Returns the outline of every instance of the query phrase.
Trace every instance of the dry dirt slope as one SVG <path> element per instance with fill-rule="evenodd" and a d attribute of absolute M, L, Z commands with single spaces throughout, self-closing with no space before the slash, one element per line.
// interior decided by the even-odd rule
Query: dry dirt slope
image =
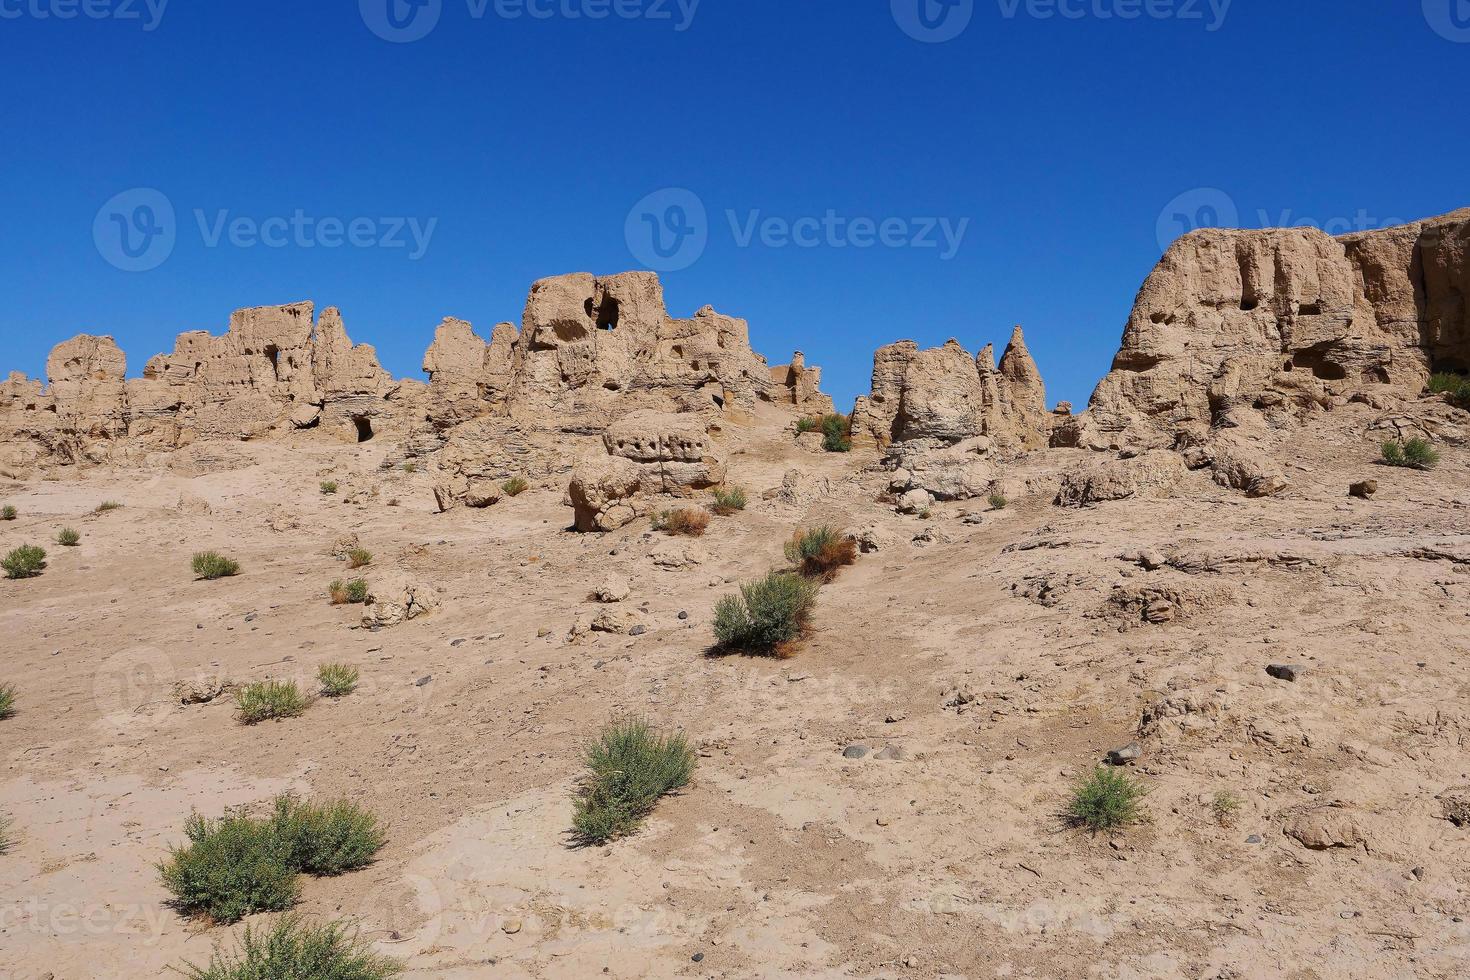
<path fill-rule="evenodd" d="M 373 448 L 221 447 L 218 470 L 99 470 L 5 490 L 23 516 L 0 527 L 0 549 L 49 540 L 63 523 L 83 531 L 79 549 L 57 549 L 43 578 L 0 584 L 1 676 L 20 688 L 20 713 L 0 725 L 0 811 L 14 818 L 17 845 L 0 859 L 0 977 L 156 977 L 186 956 L 201 960 L 230 930 L 200 931 L 168 910 L 153 867 L 190 813 L 265 800 L 282 789 L 361 800 L 391 820 L 391 843 L 371 869 L 306 885 L 307 912 L 355 918 L 421 977 L 1456 977 L 1470 961 L 1470 831 L 1444 819 L 1444 793 L 1470 783 L 1466 670 L 1470 667 L 1470 458 L 1453 449 L 1433 474 L 1377 467 L 1356 405 L 1298 436 L 1287 495 L 1251 501 L 1193 474 L 1169 495 L 1076 510 L 1053 507 L 1051 487 L 1078 455 L 1062 450 L 1032 454 L 1010 476 L 1032 491 L 974 525 L 952 504 L 919 521 L 873 502 L 882 480 L 856 473 L 865 460 L 806 455 L 773 437 L 732 458 L 733 478 L 758 492 L 748 512 L 716 523 L 688 554 L 641 522 L 611 535 L 570 534 L 560 488 L 540 488 L 482 513 L 433 514 L 425 475 L 378 472 Z M 708 658 L 714 601 L 776 562 L 791 528 L 820 519 L 879 529 L 886 545 L 824 590 L 815 634 L 796 660 Z M 643 833 L 606 849 L 570 850 L 566 836 L 581 744 L 609 717 L 631 712 L 686 730 L 702 749 L 694 785 L 663 804 Z M 176 680 L 310 677 L 319 663 L 345 660 L 363 667 L 363 689 L 287 722 L 241 727 L 225 702 L 183 707 L 171 694 Z M 325 553 L 347 531 L 377 555 L 370 575 L 406 569 L 443 589 L 438 613 L 394 629 L 370 633 L 324 595 L 342 567 Z M 1149 822 L 1108 838 L 1065 830 L 1057 816 L 1072 782 L 1105 752 L 1137 740 Z M 587 595 L 609 570 L 628 575 L 648 633 L 568 638 L 572 624 L 599 611 Z M 192 582 L 187 557 L 203 546 L 227 550 L 245 564 L 238 579 Z M 758 499 L 791 466 L 807 473 L 796 497 Z M 1210 806 L 1221 790 L 1243 800 L 1233 826 L 1220 826 Z M 1316 828 L 1347 846 L 1312 851 L 1285 831 Z M 1371 503 L 1347 499 L 1346 483 L 1370 475 L 1383 487 Z M 1267 676 L 1273 662 L 1307 667 L 1295 684 Z M 1126 556 L 1143 550 L 1169 561 L 1152 571 Z M 209 513 L 174 506 L 183 493 L 209 501 Z M 329 499 L 316 486 L 329 475 L 345 490 Z M 843 758 L 854 743 L 886 752 Z M 103 499 L 127 506 L 91 516 Z"/>

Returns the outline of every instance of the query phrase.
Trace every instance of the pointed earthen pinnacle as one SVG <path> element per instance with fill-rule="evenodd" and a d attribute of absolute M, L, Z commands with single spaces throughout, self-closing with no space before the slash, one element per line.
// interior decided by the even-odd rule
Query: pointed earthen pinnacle
<path fill-rule="evenodd" d="M 977 357 L 977 369 L 982 376 L 992 375 L 996 373 L 996 364 L 993 344 L 987 344 L 981 351 Z"/>
<path fill-rule="evenodd" d="M 1014 329 L 1011 340 L 1002 357 L 999 368 L 1001 374 L 1012 381 L 1041 384 L 1040 372 L 1025 343 L 1022 327 L 1018 325 Z"/>

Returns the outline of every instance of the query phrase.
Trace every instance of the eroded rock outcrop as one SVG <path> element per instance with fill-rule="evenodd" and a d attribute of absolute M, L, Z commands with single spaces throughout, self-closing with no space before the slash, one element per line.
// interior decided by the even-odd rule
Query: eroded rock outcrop
<path fill-rule="evenodd" d="M 972 357 L 955 339 L 938 348 L 922 350 L 910 340 L 881 348 L 875 355 L 871 395 L 858 399 L 853 416 L 854 444 L 881 447 L 925 438 L 951 444 L 978 436 L 987 436 L 999 446 L 1016 449 L 1042 448 L 1049 442 L 1052 417 L 1046 408 L 1044 384 L 1024 341 L 1021 328 L 1017 327 L 998 367 L 991 346 Z"/>
<path fill-rule="evenodd" d="M 372 347 L 352 344 L 336 308 L 327 308 L 315 323 L 311 302 L 236 311 L 224 336 L 192 331 L 177 337 L 174 351 L 148 360 L 142 378 L 126 379 L 126 359 L 111 337 L 80 336 L 56 346 L 47 362 L 47 387 L 14 373 L 0 389 L 0 467 L 24 468 L 41 461 L 69 463 L 105 460 L 123 442 L 149 449 L 174 449 L 207 438 L 250 438 L 295 428 L 318 427 L 351 442 L 373 436 L 375 419 L 383 415 L 397 384 L 380 368 Z"/>
<path fill-rule="evenodd" d="M 722 454 L 710 438 L 700 415 L 671 413 L 637 412 L 608 427 L 603 439 L 606 455 L 583 460 L 574 470 L 568 491 L 578 531 L 611 531 L 653 511 L 660 504 L 659 497 L 684 497 L 722 484 L 727 474 Z"/>
<path fill-rule="evenodd" d="M 148 360 L 141 378 L 127 380 L 125 357 L 110 338 L 81 336 L 57 347 L 48 363 L 48 386 L 15 374 L 0 384 L 0 469 L 15 476 L 39 463 L 118 459 L 117 449 L 171 450 L 201 439 L 245 439 L 311 428 L 351 441 L 365 441 L 389 430 L 401 435 L 405 456 L 413 458 L 444 451 L 441 505 L 452 506 L 471 494 L 470 483 L 534 470 L 546 475 L 557 471 L 555 438 L 593 437 L 618 417 L 641 410 L 700 414 L 738 422 L 750 417 L 761 400 L 808 414 L 831 410 L 831 400 L 820 392 L 820 369 L 808 367 L 799 353 L 789 365 L 772 367 L 750 349 L 747 323 L 704 307 L 685 320 L 668 316 L 658 276 L 644 271 L 599 278 L 583 273 L 540 280 L 531 289 L 519 327 L 502 322 L 485 341 L 466 321 L 450 318 L 440 324 L 422 363 L 429 381 L 394 381 L 379 365 L 373 347 L 350 342 L 337 309 L 328 307 L 315 322 L 312 303 L 239 310 L 221 337 L 200 331 L 179 335 L 173 351 Z"/>
<path fill-rule="evenodd" d="M 1097 449 L 1142 448 L 1205 440 L 1228 413 L 1245 410 L 1286 418 L 1332 407 L 1354 397 L 1379 403 L 1419 395 L 1431 371 L 1470 368 L 1470 322 L 1465 300 L 1470 291 L 1470 209 L 1405 226 L 1335 238 L 1311 228 L 1242 231 L 1206 229 L 1185 236 L 1172 245 L 1140 290 L 1111 371 L 1096 389 L 1088 411 L 1059 429 L 1057 442 Z"/>

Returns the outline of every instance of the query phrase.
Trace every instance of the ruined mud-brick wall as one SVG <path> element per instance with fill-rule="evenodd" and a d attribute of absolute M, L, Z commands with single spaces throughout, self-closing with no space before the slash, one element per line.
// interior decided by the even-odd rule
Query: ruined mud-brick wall
<path fill-rule="evenodd" d="M 974 357 L 955 339 L 938 348 L 922 350 L 912 341 L 904 341 L 881 348 L 875 354 L 871 394 L 858 399 L 853 413 L 853 435 L 855 444 L 880 447 L 916 440 L 955 443 L 978 436 L 988 436 L 997 446 L 1014 449 L 1043 448 L 1049 441 L 1053 420 L 1046 407 L 1045 389 L 1040 373 L 1025 344 L 1022 328 L 1017 327 L 998 367 L 990 345 Z"/>
<path fill-rule="evenodd" d="M 540 280 L 531 287 L 519 330 L 510 323 L 497 324 L 487 343 L 462 320 L 444 320 L 423 362 L 430 377 L 428 417 L 442 427 L 485 415 L 510 418 L 522 424 L 553 421 L 599 431 L 615 417 L 637 410 L 712 413 L 735 419 L 752 415 L 759 400 L 813 409 L 825 404 L 819 391 L 820 371 L 800 363 L 773 369 L 750 348 L 748 324 L 705 307 L 686 320 L 668 316 L 658 275 L 647 272 L 632 272 L 601 278 L 579 273 Z"/>
<path fill-rule="evenodd" d="M 372 347 L 350 343 L 337 310 L 328 308 L 314 324 L 312 303 L 242 310 L 232 316 L 228 332 L 220 337 L 196 331 L 180 335 L 172 353 L 151 358 L 141 379 L 126 379 L 126 357 L 110 337 L 79 336 L 56 346 L 47 362 L 47 387 L 14 373 L 0 389 L 0 466 L 15 472 L 40 462 L 72 463 L 115 458 L 117 449 L 173 449 L 202 438 L 250 438 L 289 428 L 321 427 L 346 440 L 368 437 L 397 385 L 379 366 Z"/>
<path fill-rule="evenodd" d="M 435 451 L 456 426 L 477 419 L 476 440 L 523 433 L 526 443 L 548 444 L 530 433 L 599 433 L 613 419 L 637 410 L 697 412 L 738 422 L 751 416 L 759 399 L 804 410 L 831 405 L 815 388 L 821 373 L 800 363 L 774 369 L 750 349 L 746 322 L 703 308 L 688 320 L 668 317 L 657 275 L 634 272 L 601 279 L 581 273 L 538 281 L 531 289 L 520 328 L 501 323 L 486 342 L 463 320 L 443 321 L 423 362 L 429 382 L 395 381 L 380 367 L 372 346 L 351 344 L 337 309 L 328 307 L 314 323 L 311 302 L 236 311 L 224 336 L 192 331 L 178 337 L 173 352 L 149 359 L 141 379 L 126 380 L 126 358 L 110 337 L 79 336 L 56 347 L 47 365 L 47 386 L 15 373 L 0 385 L 0 471 L 18 475 L 37 464 L 120 459 L 132 451 L 169 450 L 203 438 L 256 438 L 309 428 L 346 441 L 363 441 L 388 431 L 403 436 L 412 453 Z"/>
<path fill-rule="evenodd" d="M 1057 432 L 1059 442 L 1099 449 L 1167 446 L 1200 441 L 1239 408 L 1301 416 L 1353 398 L 1374 403 L 1419 395 L 1432 371 L 1470 369 L 1470 325 L 1465 302 L 1470 293 L 1470 209 L 1404 226 L 1334 238 L 1312 228 L 1243 231 L 1206 229 L 1182 237 L 1170 247 L 1139 292 L 1111 371 L 1096 389 L 1088 411 Z"/>

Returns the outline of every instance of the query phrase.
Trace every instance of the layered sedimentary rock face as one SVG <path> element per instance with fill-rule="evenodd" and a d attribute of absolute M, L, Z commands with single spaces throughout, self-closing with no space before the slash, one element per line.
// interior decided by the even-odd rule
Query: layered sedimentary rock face
<path fill-rule="evenodd" d="M 1026 346 L 1021 328 L 1017 327 L 998 367 L 990 346 L 972 357 L 955 339 L 935 349 L 922 350 L 910 340 L 881 348 L 875 355 L 871 395 L 858 399 L 852 418 L 855 444 L 883 446 L 917 440 L 934 440 L 950 444 L 985 435 L 1000 447 L 1029 449 L 1046 446 L 1052 425 L 1045 403 L 1045 388 L 1037 368 Z"/>
<path fill-rule="evenodd" d="M 1099 449 L 1162 446 L 1202 439 L 1239 407 L 1306 411 L 1345 398 L 1419 394 L 1431 371 L 1470 368 L 1470 327 L 1465 300 L 1470 293 L 1470 214 L 1469 210 L 1400 227 L 1333 238 L 1311 228 L 1251 231 L 1201 230 L 1178 240 L 1170 247 L 1139 293 L 1111 371 L 1095 391 L 1090 409 L 1059 433 L 1060 441 Z"/>

